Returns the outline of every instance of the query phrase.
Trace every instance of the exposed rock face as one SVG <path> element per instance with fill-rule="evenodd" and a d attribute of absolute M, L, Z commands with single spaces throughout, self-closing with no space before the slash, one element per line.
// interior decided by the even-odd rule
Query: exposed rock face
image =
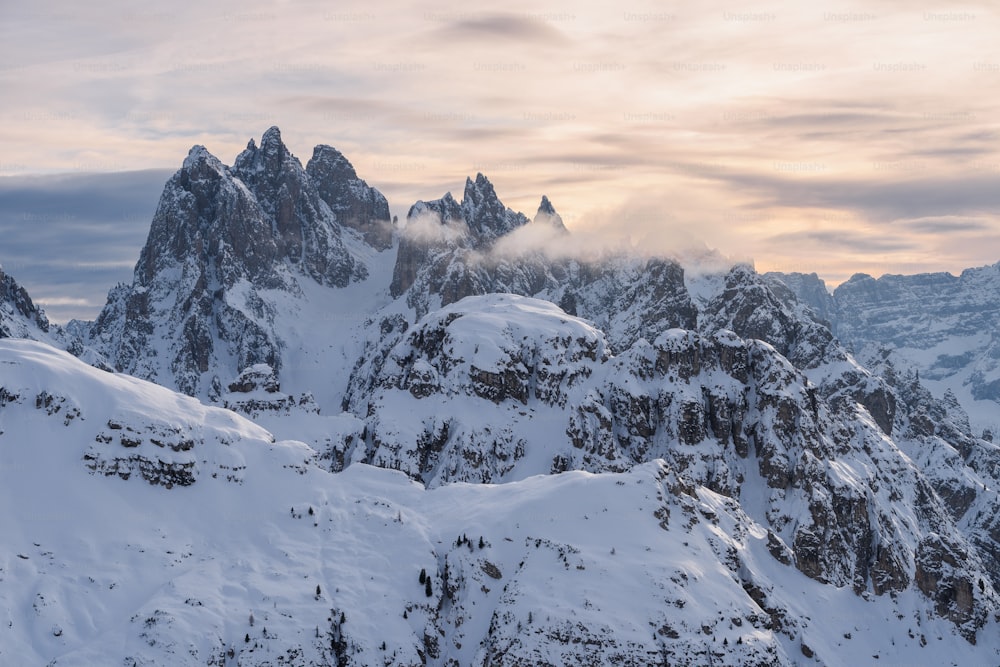
<path fill-rule="evenodd" d="M 976 577 L 970 573 L 964 563 L 968 560 L 966 553 L 967 545 L 954 544 L 933 533 L 923 539 L 917 549 L 915 579 L 918 588 L 926 595 L 935 601 L 937 613 L 947 618 L 966 630 L 966 637 L 974 641 L 975 633 L 972 629 L 982 622 L 981 616 L 984 612 L 976 607 L 974 590 Z"/>
<path fill-rule="evenodd" d="M 228 411 L 203 406 L 195 400 L 137 379 L 96 370 L 49 346 L 31 341 L 17 341 L 1 350 L 10 371 L 0 379 L 0 408 L 12 423 L 35 419 L 49 446 L 61 446 L 61 439 L 84 445 L 81 451 L 66 450 L 67 459 L 95 474 L 127 480 L 134 478 L 168 489 L 193 485 L 206 476 L 238 483 L 242 481 L 241 455 L 230 446 L 245 440 L 261 446 L 274 442 L 271 434 Z"/>
<path fill-rule="evenodd" d="M 651 341 L 670 328 L 696 329 L 698 312 L 684 284 L 684 270 L 676 261 L 663 258 L 637 260 L 620 257 L 612 257 L 602 261 L 580 262 L 573 260 L 553 271 L 557 277 L 563 276 L 555 288 L 548 288 L 535 295 L 541 298 L 548 298 L 578 316 L 592 321 L 607 334 L 612 349 L 618 351 L 626 349 L 642 338 Z"/>
<path fill-rule="evenodd" d="M 297 398 L 281 392 L 280 383 L 273 369 L 266 364 L 256 364 L 243 370 L 237 379 L 228 385 L 228 393 L 224 394 L 222 400 L 223 406 L 254 419 L 263 414 L 287 414 L 294 410 L 300 413 L 318 413 L 319 409 L 311 394 L 303 394 Z"/>
<path fill-rule="evenodd" d="M 892 346 L 898 358 L 919 369 L 923 379 L 968 387 L 968 398 L 1000 402 L 1000 349 L 995 332 L 1000 330 L 1000 307 L 995 296 L 1000 287 L 1000 264 L 964 270 L 958 277 L 945 272 L 907 276 L 886 275 L 876 279 L 865 274 L 857 274 L 837 287 L 830 299 L 824 299 L 813 282 L 801 280 L 796 274 L 773 274 L 831 323 L 834 333 L 848 346 L 859 353 L 869 346 Z"/>
<path fill-rule="evenodd" d="M 945 272 L 910 276 L 888 275 L 875 279 L 865 274 L 856 274 L 833 291 L 838 310 L 835 326 L 840 336 L 846 341 L 857 346 L 873 339 L 894 347 L 930 347 L 948 337 L 956 335 L 974 335 L 981 332 L 1000 315 L 1000 309 L 988 293 L 1000 280 L 1000 265 L 964 271 L 959 278 Z M 947 322 L 947 327 L 935 326 Z"/>
<path fill-rule="evenodd" d="M 481 279 L 458 269 L 469 263 L 475 263 L 481 253 L 487 251 L 497 239 L 526 224 L 529 219 L 522 213 L 516 213 L 502 204 L 489 180 L 481 174 L 476 174 L 476 180 L 466 179 L 462 202 L 458 203 L 450 192 L 432 201 L 419 201 L 412 206 L 406 217 L 410 233 L 403 232 L 390 289 L 392 295 L 397 297 L 409 290 L 416 280 L 420 268 L 433 261 L 435 267 L 430 272 L 434 274 L 438 283 L 444 282 L 447 275 L 452 286 L 444 303 L 450 303 L 470 294 L 483 294 L 474 290 Z M 439 293 L 443 287 L 439 284 L 435 293 Z M 469 267 L 470 272 L 475 273 L 475 268 Z"/>
<path fill-rule="evenodd" d="M 360 231 L 368 244 L 379 250 L 385 250 L 392 245 L 392 232 L 388 202 L 380 192 L 368 186 L 366 182 L 358 177 L 354 168 L 344 155 L 334 148 L 320 144 L 314 150 L 312 157 L 306 166 L 306 172 L 316 186 L 319 196 L 329 207 L 340 223 Z"/>
<path fill-rule="evenodd" d="M 506 235 L 529 221 L 527 217 L 506 207 L 499 199 L 492 184 L 482 173 L 477 173 L 475 180 L 467 177 L 462 204 L 462 215 L 468 226 L 473 246 L 479 248 L 488 247 L 499 238 Z"/>
<path fill-rule="evenodd" d="M 763 340 L 771 344 L 797 368 L 805 372 L 829 401 L 845 397 L 861 402 L 885 434 L 891 432 L 895 411 L 895 398 L 882 381 L 854 361 L 826 326 L 814 319 L 812 311 L 802 307 L 790 292 L 772 290 L 772 282 L 759 275 L 750 266 L 735 266 L 726 276 L 724 290 L 707 305 L 700 319 L 700 330 L 708 332 L 721 328 L 731 329 L 743 337 Z"/>
<path fill-rule="evenodd" d="M 343 287 L 352 281 L 364 278 L 366 274 L 364 266 L 353 259 L 340 238 L 341 228 L 324 208 L 318 187 L 282 142 L 278 128 L 273 127 L 264 134 L 259 150 L 251 140 L 245 151 L 236 158 L 232 171 L 253 193 L 273 231 L 270 237 L 276 247 L 278 258 L 287 262 L 293 267 L 301 262 L 301 271 L 321 284 Z M 324 173 L 324 168 L 317 168 L 316 175 L 346 177 L 349 181 L 342 184 L 326 183 L 325 190 L 360 188 L 359 180 L 347 170 Z"/>
<path fill-rule="evenodd" d="M 26 290 L 22 287 L 0 267 L 0 337 L 33 338 L 32 333 L 49 333 L 49 322 L 43 311 L 34 304 Z"/>
<path fill-rule="evenodd" d="M 272 368 L 265 364 L 258 364 L 244 369 L 239 376 L 228 388 L 230 392 L 239 393 L 249 393 L 257 391 L 261 391 L 272 394 L 280 391 L 280 384 Z"/>
<path fill-rule="evenodd" d="M 771 288 L 784 302 L 789 303 L 789 296 L 794 296 L 794 299 L 811 310 L 820 322 L 830 325 L 837 317 L 837 306 L 833 296 L 827 288 L 825 282 L 815 273 L 808 274 L 798 273 L 781 273 L 773 272 L 763 274 L 764 278 L 768 280 Z M 787 297 L 783 292 L 791 292 Z"/>
<path fill-rule="evenodd" d="M 176 388 L 185 393 L 215 399 L 242 370 L 255 364 L 266 364 L 280 374 L 283 343 L 275 320 L 276 300 L 299 297 L 302 279 L 331 287 L 344 287 L 367 276 L 366 265 L 350 251 L 344 239 L 347 232 L 320 193 L 321 187 L 343 212 L 365 212 L 364 201 L 372 203 L 367 221 L 355 216 L 354 222 L 370 231 L 378 227 L 376 217 L 384 213 L 384 198 L 359 180 L 346 160 L 334 161 L 325 146 L 317 150 L 315 177 L 344 178 L 346 182 L 314 181 L 284 146 L 277 127 L 266 131 L 258 149 L 252 140 L 230 170 L 201 146 L 195 147 L 164 189 L 131 285 L 120 285 L 110 292 L 108 302 L 90 332 L 90 342 L 116 369 Z"/>

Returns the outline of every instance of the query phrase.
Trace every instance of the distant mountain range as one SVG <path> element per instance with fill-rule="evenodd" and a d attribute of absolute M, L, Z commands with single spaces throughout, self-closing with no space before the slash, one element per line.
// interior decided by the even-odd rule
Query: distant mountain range
<path fill-rule="evenodd" d="M 868 360 L 889 354 L 897 365 L 919 373 L 920 379 L 941 396 L 951 390 L 965 407 L 980 431 L 989 430 L 995 433 L 1000 425 L 1000 296 L 1000 262 L 991 266 L 967 269 L 957 277 L 947 273 L 922 274 L 910 276 L 886 275 L 877 279 L 858 273 L 829 293 L 817 275 L 768 273 L 791 289 L 799 301 L 809 306 L 858 357 Z"/>

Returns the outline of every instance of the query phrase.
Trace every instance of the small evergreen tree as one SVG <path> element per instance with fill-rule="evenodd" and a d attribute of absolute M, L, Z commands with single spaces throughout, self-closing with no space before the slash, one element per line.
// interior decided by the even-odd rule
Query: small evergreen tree
<path fill-rule="evenodd" d="M 483 549 L 485 548 L 485 544 L 484 540 L 482 536 L 480 536 L 478 545 L 479 549 Z"/>
<path fill-rule="evenodd" d="M 321 588 L 319 584 L 317 584 L 315 592 L 315 596 L 318 600 L 321 596 Z"/>
<path fill-rule="evenodd" d="M 254 616 L 252 610 L 249 615 L 249 626 L 252 627 L 254 626 Z"/>
<path fill-rule="evenodd" d="M 431 579 L 428 577 L 425 582 L 425 593 L 426 597 L 432 597 L 433 593 Z"/>
<path fill-rule="evenodd" d="M 312 507 L 310 506 L 308 509 L 308 514 L 309 516 L 313 516 L 314 515 L 314 511 Z"/>
<path fill-rule="evenodd" d="M 245 638 L 245 643 L 249 643 L 250 639 L 249 635 L 250 634 L 246 633 Z"/>
<path fill-rule="evenodd" d="M 427 577 L 425 568 L 422 568 L 419 575 L 419 583 L 423 585 L 426 581 Z"/>

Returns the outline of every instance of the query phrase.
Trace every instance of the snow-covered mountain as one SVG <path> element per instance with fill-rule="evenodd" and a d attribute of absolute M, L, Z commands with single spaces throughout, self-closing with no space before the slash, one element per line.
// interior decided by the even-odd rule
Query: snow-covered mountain
<path fill-rule="evenodd" d="M 100 371 L 42 343 L 0 340 L 3 393 L 0 402 L 0 530 L 5 536 L 0 554 L 0 660 L 5 664 L 279 665 L 796 664 L 856 665 L 879 659 L 914 664 L 976 664 L 999 650 L 995 620 L 988 617 L 975 645 L 955 637 L 953 624 L 937 616 L 933 602 L 912 586 L 898 586 L 891 595 L 863 595 L 800 573 L 788 544 L 743 508 L 755 504 L 692 482 L 691 476 L 657 460 L 620 473 L 540 475 L 500 485 L 447 484 L 428 491 L 399 472 L 356 464 L 335 475 L 317 465 L 315 451 L 298 442 L 280 441 L 245 419 L 137 379 Z M 917 571 L 948 586 L 965 561 L 950 551 L 938 569 Z M 766 490 L 750 467 L 744 488 L 755 487 L 766 504 Z M 849 489 L 855 470 L 840 468 L 833 474 Z M 892 520 L 910 519 L 905 502 Z M 849 502 L 844 520 L 861 518 Z M 536 302 L 520 302 L 522 310 L 548 307 Z M 892 529 L 907 532 L 916 527 L 903 521 Z"/>
<path fill-rule="evenodd" d="M 229 169 L 200 145 L 193 148 L 180 169 L 167 183 L 152 222 L 150 233 L 136 266 L 133 284 L 114 287 L 87 340 L 115 369 L 167 385 L 188 394 L 218 400 L 245 368 L 264 363 L 283 379 L 287 373 L 294 384 L 297 367 L 312 365 L 317 355 L 333 354 L 313 327 L 306 343 L 297 338 L 318 318 L 331 316 L 320 296 L 360 283 L 378 268 L 388 214 L 385 198 L 358 178 L 349 163 L 332 148 L 319 146 L 306 169 L 286 148 L 276 127 L 265 132 L 259 149 L 252 140 Z M 302 320 L 300 310 L 313 311 Z"/>
<path fill-rule="evenodd" d="M 909 664 L 989 662 L 999 657 L 1000 526 L 993 510 L 1000 481 L 1000 447 L 976 435 L 956 393 L 937 398 L 907 361 L 890 349 L 839 338 L 843 308 L 814 275 L 760 275 L 747 264 L 689 272 L 675 259 L 551 252 L 569 233 L 546 196 L 533 219 L 506 207 L 485 175 L 467 179 L 463 196 L 416 202 L 399 228 L 388 223 L 388 205 L 336 149 L 320 145 L 304 169 L 272 127 L 228 167 L 197 146 L 167 184 L 131 284 L 117 286 L 96 323 L 76 323 L 60 338 L 78 359 L 36 342 L 0 342 L 0 450 L 10 463 L 11 494 L 67 518 L 56 526 L 38 525 L 11 509 L 0 520 L 20 540 L 0 575 L 10 610 L 11 652 L 27 662 L 250 665 L 819 664 L 859 664 L 878 658 Z M 143 575 L 114 576 L 114 563 L 125 563 Z M 7 313 L 26 300 L 6 291 Z M 66 495 L 88 500 L 54 509 Z M 170 515 L 155 526 L 140 518 Z"/>
<path fill-rule="evenodd" d="M 799 301 L 806 304 L 826 322 L 843 343 L 862 356 L 878 356 L 890 352 L 896 364 L 918 373 L 921 379 L 940 396 L 952 392 L 969 412 L 979 432 L 986 430 L 997 432 L 1000 425 L 1000 332 L 1000 263 L 995 265 L 968 269 L 957 276 L 947 273 L 920 274 L 911 276 L 885 275 L 877 279 L 865 274 L 857 274 L 830 293 L 815 274 L 770 274 L 791 289 Z"/>

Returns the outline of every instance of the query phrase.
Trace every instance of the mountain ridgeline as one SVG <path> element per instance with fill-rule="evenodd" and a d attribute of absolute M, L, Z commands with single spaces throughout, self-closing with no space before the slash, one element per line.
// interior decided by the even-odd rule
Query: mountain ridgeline
<path fill-rule="evenodd" d="M 245 602 L 274 608 L 261 640 L 249 629 L 232 643 L 217 605 L 171 604 L 171 580 L 143 608 L 154 624 L 115 631 L 132 639 L 127 655 L 105 647 L 97 630 L 74 634 L 75 648 L 29 655 L 85 660 L 94 654 L 144 664 L 235 664 L 355 664 L 850 664 L 878 653 L 920 663 L 967 655 L 996 657 L 1000 588 L 1000 522 L 994 510 L 1000 481 L 1000 450 L 962 407 L 998 397 L 995 288 L 1000 264 L 951 277 L 854 277 L 831 294 L 814 274 L 760 274 L 745 264 L 689 275 L 677 259 L 620 255 L 574 257 L 522 240 L 570 235 L 545 195 L 533 218 L 507 208 L 483 173 L 468 179 L 460 202 L 450 194 L 413 204 L 402 225 L 392 224 L 388 204 L 335 148 L 319 145 L 304 168 L 272 128 L 227 166 L 197 145 L 166 185 L 130 284 L 116 286 L 96 321 L 52 329 L 21 288 L 0 273 L 0 334 L 58 345 L 86 361 L 163 387 L 92 370 L 44 345 L 0 349 L 26 371 L 0 389 L 0 443 L 9 425 L 71 433 L 82 483 L 158 486 L 157 503 L 190 503 L 185 493 L 209 493 L 224 505 L 272 497 L 291 528 L 254 504 L 273 536 L 244 548 L 260 561 L 234 574 L 252 582 L 237 592 L 222 579 L 218 599 L 269 589 L 259 578 L 290 557 L 297 576 L 318 576 L 289 543 L 323 555 L 322 571 L 341 577 L 294 604 L 276 593 Z M 415 594 L 395 580 L 403 561 L 427 563 Z M 154 398 L 184 417 L 127 410 L 129 391 L 143 407 Z M 217 634 L 183 651 L 185 629 L 204 625 Z M 174 528 L 193 544 L 212 523 L 202 516 L 195 527 Z M 891 650 L 879 630 L 856 620 L 869 615 L 893 630 Z M 916 368 L 911 350 L 935 351 L 934 363 Z M 199 405 L 194 399 L 239 411 L 256 423 Z M 601 581 L 636 590 L 627 603 Z M 932 383 L 966 379 L 967 394 Z M 301 533 L 302 505 L 318 531 Z M 370 628 L 382 622 L 391 634 L 375 640 Z M 819 599 L 851 612 L 837 619 Z M 208 562 L 223 558 L 211 550 L 196 554 Z M 93 399 L 111 390 L 114 402 Z"/>
<path fill-rule="evenodd" d="M 952 392 L 972 413 L 980 430 L 995 431 L 1000 424 L 1000 304 L 996 296 L 1000 290 L 1000 262 L 991 266 L 967 269 L 957 277 L 946 272 L 911 276 L 887 275 L 877 278 L 857 273 L 830 293 L 815 274 L 769 274 L 777 291 L 790 290 L 798 301 L 806 305 L 858 356 L 868 360 L 888 356 L 898 366 L 918 376 L 941 394 Z"/>

